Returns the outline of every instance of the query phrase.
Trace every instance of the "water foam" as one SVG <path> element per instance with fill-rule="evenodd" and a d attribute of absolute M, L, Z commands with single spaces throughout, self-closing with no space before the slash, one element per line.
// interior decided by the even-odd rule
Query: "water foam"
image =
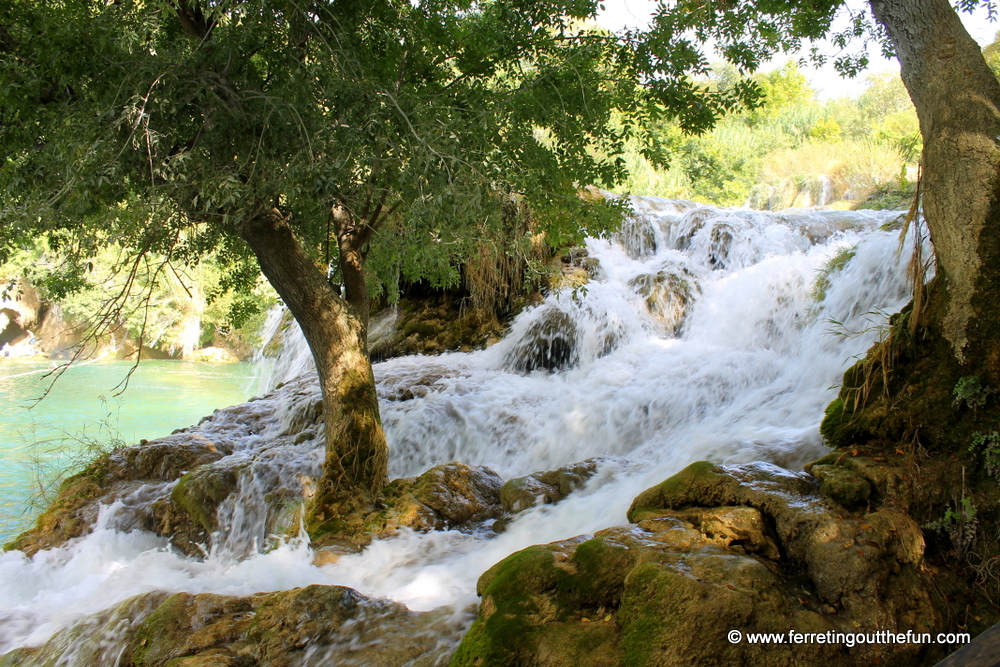
<path fill-rule="evenodd" d="M 878 229 L 896 213 L 807 211 L 772 213 L 724 209 L 650 198 L 633 198 L 636 214 L 614 238 L 587 240 L 588 267 L 596 277 L 583 289 L 560 291 L 518 316 L 504 340 L 484 351 L 391 359 L 375 366 L 394 476 L 410 476 L 449 460 L 492 467 L 506 479 L 602 454 L 627 457 L 629 466 L 607 468 L 559 505 L 539 507 L 519 515 L 504 533 L 491 539 L 450 531 L 422 535 L 408 532 L 322 567 L 313 566 L 309 545 L 293 539 L 266 551 L 269 515 L 263 498 L 277 487 L 292 492 L 322 464 L 321 427 L 296 442 L 282 434 L 319 396 L 314 383 L 306 378 L 284 399 L 265 398 L 252 404 L 256 418 L 236 426 L 237 413 L 223 411 L 199 427 L 207 437 L 225 438 L 233 453 L 215 465 L 235 465 L 240 474 L 239 492 L 220 507 L 220 529 L 208 557 L 200 561 L 177 554 L 162 539 L 137 530 L 126 532 L 122 506 L 108 506 L 92 534 L 29 559 L 17 551 L 0 555 L 0 652 L 41 643 L 61 627 L 150 589 L 244 595 L 317 583 L 346 585 L 423 610 L 449 605 L 460 610 L 475 602 L 475 581 L 484 570 L 515 550 L 624 523 L 626 508 L 637 493 L 697 459 L 731 462 L 763 459 L 794 468 L 823 453 L 817 425 L 847 365 L 870 346 L 886 313 L 900 309 L 907 297 L 898 233 Z M 286 382 L 310 366 L 302 335 L 275 314 L 268 323 L 286 339 L 265 383 Z M 855 255 L 844 267 L 830 274 L 824 297 L 818 304 L 810 294 L 818 272 L 837 251 L 854 246 Z M 837 325 L 860 335 L 830 335 Z"/>

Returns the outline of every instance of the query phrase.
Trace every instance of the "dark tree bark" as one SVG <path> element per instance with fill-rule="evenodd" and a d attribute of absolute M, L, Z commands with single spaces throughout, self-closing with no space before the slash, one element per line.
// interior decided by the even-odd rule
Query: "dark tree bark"
<path fill-rule="evenodd" d="M 289 224 L 277 209 L 264 210 L 242 224 L 240 233 L 256 256 L 263 272 L 298 322 L 309 345 L 317 369 L 323 397 L 326 449 L 324 471 L 309 509 L 307 524 L 311 532 L 325 532 L 351 504 L 370 504 L 387 483 L 388 450 L 380 419 L 375 385 L 367 348 L 368 297 L 361 252 L 365 238 L 345 217 L 338 221 L 341 260 L 347 293 L 343 299 L 297 241 Z"/>
<path fill-rule="evenodd" d="M 905 441 L 950 449 L 966 446 L 973 431 L 991 427 L 989 412 L 961 404 L 954 392 L 962 378 L 978 377 L 966 387 L 981 387 L 979 401 L 1000 391 L 1000 101 L 1000 85 L 948 0 L 869 0 L 874 17 L 886 28 L 901 64 L 901 74 L 917 112 L 924 144 L 921 187 L 923 212 L 935 249 L 937 274 L 926 290 L 926 302 L 919 292 L 901 316 L 895 316 L 889 337 L 846 373 L 840 396 L 829 408 L 821 430 L 831 445 L 844 446 L 875 440 L 891 447 Z"/>

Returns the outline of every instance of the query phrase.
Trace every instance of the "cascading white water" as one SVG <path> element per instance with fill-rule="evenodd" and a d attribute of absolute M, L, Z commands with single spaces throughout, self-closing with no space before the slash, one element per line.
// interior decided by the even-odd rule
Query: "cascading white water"
<path fill-rule="evenodd" d="M 519 316 L 502 342 L 480 352 L 397 358 L 375 366 L 394 476 L 411 476 L 448 460 L 490 466 L 506 479 L 599 455 L 625 457 L 628 465 L 607 465 L 582 489 L 561 502 L 520 513 L 503 534 L 491 538 L 452 531 L 402 535 L 318 568 L 307 544 L 294 540 L 262 553 L 271 517 L 263 499 L 277 490 L 294 493 L 304 475 L 316 475 L 322 460 L 322 434 L 315 429 L 294 441 L 283 435 L 289 422 L 320 398 L 314 380 L 300 380 L 281 396 L 255 401 L 260 421 L 233 427 L 234 412 L 220 411 L 199 433 L 224 433 L 234 453 L 212 465 L 233 467 L 239 474 L 239 491 L 219 507 L 220 528 L 208 557 L 201 562 L 172 552 L 164 540 L 128 527 L 126 502 L 104 508 L 94 533 L 29 559 L 17 551 L 0 554 L 0 652 L 42 642 L 60 628 L 138 593 L 154 590 L 248 594 L 316 583 L 349 585 L 370 596 L 386 596 L 421 611 L 448 604 L 460 611 L 475 601 L 475 581 L 486 568 L 516 550 L 622 523 L 632 497 L 697 459 L 732 462 L 763 459 L 795 468 L 823 453 L 817 426 L 845 368 L 871 345 L 886 314 L 900 309 L 907 297 L 898 232 L 878 229 L 899 214 L 879 212 L 791 211 L 775 213 L 723 209 L 651 198 L 633 198 L 635 214 L 613 239 L 588 239 L 588 268 L 596 278 L 582 288 L 555 293 Z M 271 387 L 309 368 L 307 349 L 295 326 L 285 327 L 280 365 L 269 370 Z M 818 272 L 837 251 L 856 246 L 850 262 L 827 276 L 820 302 L 812 294 Z M 282 322 L 277 314 L 269 323 L 276 332 Z M 172 483 L 148 491 L 162 496 Z M 833 328 L 862 334 L 834 336 Z"/>

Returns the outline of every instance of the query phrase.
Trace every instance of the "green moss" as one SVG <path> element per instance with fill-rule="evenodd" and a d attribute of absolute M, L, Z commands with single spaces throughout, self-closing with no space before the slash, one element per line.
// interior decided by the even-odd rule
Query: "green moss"
<path fill-rule="evenodd" d="M 721 484 L 727 486 L 731 485 L 735 480 L 723 474 L 715 464 L 707 461 L 699 461 L 691 464 L 683 470 L 659 484 L 644 491 L 634 499 L 627 515 L 630 522 L 635 523 L 649 517 L 658 516 L 654 511 L 665 508 L 680 508 L 695 503 L 710 506 L 712 502 L 710 490 Z"/>
<path fill-rule="evenodd" d="M 217 529 L 216 511 L 220 503 L 232 493 L 237 483 L 237 476 L 235 471 L 229 468 L 203 467 L 183 475 L 175 486 L 171 493 L 171 499 L 207 531 L 211 532 Z"/>
<path fill-rule="evenodd" d="M 670 594 L 671 585 L 678 576 L 669 570 L 653 563 L 644 563 L 629 574 L 628 588 L 624 594 L 620 615 L 620 622 L 622 626 L 622 648 L 624 652 L 625 665 L 638 667 L 657 663 L 659 655 L 670 650 L 659 641 L 665 626 L 675 622 L 672 617 L 681 611 L 678 596 Z"/>
<path fill-rule="evenodd" d="M 858 420 L 859 416 L 846 412 L 844 399 L 839 397 L 827 406 L 820 427 L 820 432 L 825 442 L 830 446 L 836 448 L 848 447 L 863 443 L 866 439 L 871 437 L 869 432 L 862 428 Z"/>
<path fill-rule="evenodd" d="M 422 321 L 416 320 L 406 323 L 403 328 L 402 331 L 403 336 L 418 335 L 418 336 L 431 337 L 438 333 L 438 329 L 432 325 Z"/>
<path fill-rule="evenodd" d="M 598 537 L 579 544 L 574 553 L 573 560 L 579 574 L 573 578 L 571 584 L 574 591 L 585 605 L 617 607 L 620 601 L 621 593 L 627 573 L 635 565 L 635 555 L 627 548 Z"/>
<path fill-rule="evenodd" d="M 36 648 L 19 648 L 0 656 L 0 667 L 18 667 L 31 665 L 35 664 L 35 658 L 40 649 Z"/>
<path fill-rule="evenodd" d="M 571 575 L 556 566 L 555 547 L 548 545 L 535 545 L 509 556 L 492 567 L 480 577 L 477 588 L 484 601 L 484 606 L 497 605 L 489 614 L 482 611 L 464 638 L 450 663 L 452 667 L 480 666 L 501 667 L 512 667 L 524 664 L 523 659 L 532 654 L 540 619 L 548 616 L 552 611 L 539 607 L 539 593 L 565 586 L 565 580 Z"/>
<path fill-rule="evenodd" d="M 916 190 L 915 183 L 908 182 L 898 182 L 888 183 L 877 188 L 865 199 L 856 206 L 855 210 L 867 209 L 872 210 L 897 210 L 902 211 L 909 210 L 912 205 Z"/>
<path fill-rule="evenodd" d="M 848 248 L 843 248 L 830 258 L 818 272 L 810 296 L 814 302 L 819 303 L 825 300 L 827 291 L 831 285 L 830 276 L 835 273 L 842 270 L 847 264 L 856 254 L 856 245 Z"/>
<path fill-rule="evenodd" d="M 170 655 L 171 647 L 175 649 L 184 642 L 177 636 L 190 630 L 191 621 L 188 603 L 192 596 L 186 593 L 177 593 L 167 598 L 138 628 L 132 641 L 132 662 L 137 667 L 160 664 L 177 655 Z"/>

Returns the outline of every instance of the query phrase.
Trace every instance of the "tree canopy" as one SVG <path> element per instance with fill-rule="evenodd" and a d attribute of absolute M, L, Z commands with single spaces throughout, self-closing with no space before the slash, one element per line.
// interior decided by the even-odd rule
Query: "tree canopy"
<path fill-rule="evenodd" d="M 554 244 L 611 221 L 576 196 L 581 184 L 610 185 L 622 176 L 622 144 L 667 109 L 687 130 L 704 130 L 721 111 L 754 96 L 752 86 L 719 93 L 702 90 L 683 75 L 706 67 L 697 52 L 680 44 L 638 44 L 638 36 L 618 37 L 581 25 L 597 9 L 594 2 L 323 2 L 264 0 L 242 2 L 16 1 L 0 9 L 0 109 L 2 258 L 14 246 L 42 233 L 82 258 L 112 237 L 126 247 L 191 263 L 214 250 L 231 263 L 231 284 L 246 286 L 258 272 L 234 226 L 266 204 L 285 210 L 301 241 L 320 261 L 337 263 L 329 247 L 331 206 L 339 205 L 385 229 L 369 247 L 374 290 L 395 287 L 400 276 L 444 285 L 455 280 L 457 264 L 476 238 L 490 237 L 506 192 L 524 197 Z"/>

